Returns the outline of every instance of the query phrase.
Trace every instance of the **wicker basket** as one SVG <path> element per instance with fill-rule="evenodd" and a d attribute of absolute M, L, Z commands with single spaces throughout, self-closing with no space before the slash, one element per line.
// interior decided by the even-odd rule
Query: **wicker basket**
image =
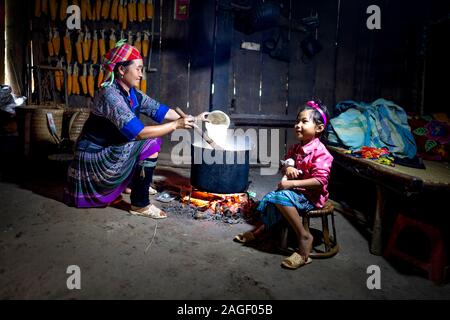
<path fill-rule="evenodd" d="M 89 109 L 81 109 L 77 111 L 71 116 L 71 117 L 68 128 L 69 135 L 69 139 L 74 142 L 77 141 L 78 138 L 82 130 L 84 125 L 88 118 L 90 114 Z"/>
<path fill-rule="evenodd" d="M 45 146 L 58 144 L 57 142 L 51 134 L 50 129 L 48 125 L 47 118 L 47 112 L 52 114 L 56 129 L 56 133 L 58 137 L 61 137 L 62 131 L 62 126 L 64 109 L 38 106 L 34 111 L 31 121 L 31 140 L 34 145 L 41 145 Z"/>

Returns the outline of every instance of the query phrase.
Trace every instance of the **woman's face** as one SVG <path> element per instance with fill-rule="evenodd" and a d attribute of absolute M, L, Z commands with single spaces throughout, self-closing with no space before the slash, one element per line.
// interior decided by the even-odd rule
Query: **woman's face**
<path fill-rule="evenodd" d="M 120 73 L 124 76 L 120 79 L 130 88 L 133 87 L 139 87 L 140 80 L 142 79 L 143 73 L 143 60 L 141 59 L 135 59 L 137 60 L 133 60 L 131 64 L 123 69 L 123 74 L 122 72 Z"/>

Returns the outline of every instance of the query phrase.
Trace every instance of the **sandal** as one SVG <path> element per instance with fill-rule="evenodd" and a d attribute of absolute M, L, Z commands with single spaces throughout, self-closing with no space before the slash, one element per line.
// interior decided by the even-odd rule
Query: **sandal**
<path fill-rule="evenodd" d="M 309 256 L 306 260 L 303 256 L 296 252 L 294 252 L 291 256 L 284 259 L 281 264 L 284 267 L 290 269 L 296 269 L 303 266 L 311 263 L 313 261 L 312 260 Z"/>
<path fill-rule="evenodd" d="M 247 243 L 252 241 L 256 239 L 253 233 L 249 231 L 246 231 L 248 232 L 237 234 L 234 238 L 235 241 L 242 243 Z"/>
<path fill-rule="evenodd" d="M 163 211 L 152 204 L 148 206 L 147 207 L 143 212 L 140 212 L 132 209 L 136 209 L 137 207 L 132 206 L 130 211 L 129 209 L 129 212 L 130 214 L 143 216 L 148 217 L 155 219 L 163 219 L 167 218 L 167 215 L 165 215 L 164 211 Z"/>

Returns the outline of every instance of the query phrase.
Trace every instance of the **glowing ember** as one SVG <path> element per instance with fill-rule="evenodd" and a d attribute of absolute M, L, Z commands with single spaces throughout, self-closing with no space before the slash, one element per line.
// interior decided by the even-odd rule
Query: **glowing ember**
<path fill-rule="evenodd" d="M 194 190 L 188 195 L 182 197 L 182 202 L 186 204 L 190 204 L 194 206 L 199 210 L 212 214 L 217 214 L 225 216 L 244 216 L 252 210 L 254 203 L 248 196 L 246 193 L 224 194 L 218 194 L 199 191 Z"/>

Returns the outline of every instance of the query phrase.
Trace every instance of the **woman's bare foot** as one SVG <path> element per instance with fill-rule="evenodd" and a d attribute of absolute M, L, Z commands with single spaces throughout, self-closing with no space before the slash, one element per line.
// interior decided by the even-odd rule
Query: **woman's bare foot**
<path fill-rule="evenodd" d="M 131 188 L 128 188 L 128 186 L 124 191 L 125 194 L 131 194 L 131 190 L 132 192 Z"/>
<path fill-rule="evenodd" d="M 313 242 L 313 236 L 309 233 L 303 237 L 299 242 L 299 251 L 298 253 L 304 257 L 306 259 L 308 258 L 310 253 L 311 253 Z"/>

